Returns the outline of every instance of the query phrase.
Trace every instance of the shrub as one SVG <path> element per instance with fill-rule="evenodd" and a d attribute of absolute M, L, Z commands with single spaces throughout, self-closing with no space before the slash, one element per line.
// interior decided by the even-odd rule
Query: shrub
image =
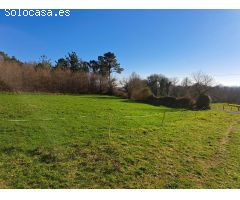
<path fill-rule="evenodd" d="M 185 108 L 189 109 L 194 107 L 193 106 L 194 104 L 192 99 L 190 98 L 185 97 L 181 98 L 169 97 L 162 97 L 158 98 L 153 95 L 150 95 L 147 100 L 147 103 L 158 106 L 161 105 L 167 106 L 168 107 L 181 108 Z"/>
<path fill-rule="evenodd" d="M 128 96 L 127 92 L 122 91 L 122 90 L 117 89 L 114 91 L 114 95 L 120 97 L 124 98 L 128 98 Z"/>
<path fill-rule="evenodd" d="M 128 98 L 133 99 L 137 99 L 134 96 L 138 95 L 139 91 L 146 87 L 146 85 L 145 81 L 140 78 L 140 76 L 135 73 L 132 73 L 128 79 L 124 81 L 124 86 L 123 86 L 124 88 L 128 94 Z"/>
<path fill-rule="evenodd" d="M 0 80 L 0 91 L 11 91 L 11 89 L 4 81 Z"/>
<path fill-rule="evenodd" d="M 185 97 L 181 97 L 183 98 L 177 98 L 176 101 L 175 107 L 180 108 L 192 108 L 194 103 L 193 104 L 193 100 L 191 98 Z"/>
<path fill-rule="evenodd" d="M 159 98 L 155 97 L 153 94 L 149 96 L 146 100 L 147 103 L 154 105 L 160 105 L 157 100 Z"/>
<path fill-rule="evenodd" d="M 141 88 L 137 90 L 133 91 L 131 98 L 134 100 L 144 101 L 148 100 L 148 99 L 152 94 L 151 90 L 147 87 L 142 87 L 144 88 Z"/>
<path fill-rule="evenodd" d="M 161 97 L 157 99 L 157 100 L 160 106 L 161 105 L 172 107 L 175 107 L 176 103 L 176 98 L 174 97 Z"/>
<path fill-rule="evenodd" d="M 162 105 L 170 107 L 175 107 L 176 103 L 176 98 L 174 97 L 158 97 L 160 98 L 153 96 L 155 95 L 151 95 L 147 98 L 147 102 L 150 104 L 155 105 L 157 106 Z"/>
<path fill-rule="evenodd" d="M 208 95 L 204 94 L 200 94 L 197 99 L 196 102 L 196 108 L 200 110 L 203 110 L 210 109 L 210 105 L 211 99 Z"/>

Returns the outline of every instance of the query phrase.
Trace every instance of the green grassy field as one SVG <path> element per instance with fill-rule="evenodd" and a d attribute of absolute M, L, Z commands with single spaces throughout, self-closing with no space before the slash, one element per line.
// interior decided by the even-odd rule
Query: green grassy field
<path fill-rule="evenodd" d="M 116 97 L 81 95 L 83 96 L 31 94 L 2 94 L 0 96 L 0 188 L 240 188 L 240 115 L 214 111 L 187 111 L 153 106 L 122 99 Z"/>

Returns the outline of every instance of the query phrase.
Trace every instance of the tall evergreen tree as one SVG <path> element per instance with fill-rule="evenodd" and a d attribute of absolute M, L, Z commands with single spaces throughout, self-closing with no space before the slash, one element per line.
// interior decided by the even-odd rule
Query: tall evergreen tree
<path fill-rule="evenodd" d="M 69 67 L 67 59 L 62 58 L 58 59 L 58 61 L 56 63 L 55 68 L 58 69 L 68 69 Z"/>
<path fill-rule="evenodd" d="M 78 71 L 80 67 L 79 65 L 79 61 L 80 61 L 76 53 L 77 52 L 70 52 L 72 53 L 68 53 L 68 57 L 66 57 L 66 59 L 70 66 L 70 69 L 73 71 Z"/>
<path fill-rule="evenodd" d="M 71 52 L 73 53 L 69 53 L 68 56 L 67 58 L 66 56 L 66 59 L 69 65 L 71 70 L 74 71 L 90 72 L 89 71 L 89 66 L 88 62 L 83 61 L 80 59 L 79 58 L 76 53 L 77 52 Z"/>
<path fill-rule="evenodd" d="M 98 61 L 92 60 L 90 60 L 88 64 L 91 72 L 96 73 L 94 74 L 99 74 L 100 67 Z"/>
<path fill-rule="evenodd" d="M 114 73 L 118 73 L 120 74 L 123 70 L 123 68 L 121 68 L 119 62 L 118 64 L 117 59 L 114 53 L 110 52 L 107 52 L 109 53 L 105 53 L 103 56 L 99 56 L 98 58 L 99 70 L 100 75 L 107 78 L 108 79 L 109 93 L 112 93 L 113 85 L 115 80 L 113 78 L 112 80 L 111 74 Z"/>
<path fill-rule="evenodd" d="M 80 63 L 78 64 L 80 64 L 79 71 L 85 72 L 89 72 L 89 63 L 85 61 L 81 61 L 80 59 Z"/>
<path fill-rule="evenodd" d="M 120 74 L 123 70 L 123 68 L 121 68 L 119 62 L 118 64 L 117 59 L 114 53 L 110 52 L 106 53 L 105 53 L 102 58 L 103 62 L 101 63 L 103 63 L 103 67 L 104 67 L 107 75 L 110 81 L 111 77 L 111 74 L 115 72 L 115 73 L 119 73 Z"/>

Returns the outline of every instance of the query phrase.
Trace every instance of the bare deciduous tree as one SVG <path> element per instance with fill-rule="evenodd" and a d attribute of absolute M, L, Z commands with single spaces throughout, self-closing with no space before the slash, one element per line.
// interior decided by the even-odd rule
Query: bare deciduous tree
<path fill-rule="evenodd" d="M 185 79 L 184 77 L 181 83 L 181 86 L 188 88 L 189 87 L 192 85 L 192 82 L 190 78 L 189 77 L 185 77 Z"/>
<path fill-rule="evenodd" d="M 138 93 L 139 91 L 145 87 L 146 87 L 146 83 L 145 81 L 141 79 L 139 75 L 135 73 L 132 73 L 128 79 L 124 81 L 125 83 L 124 82 L 124 87 L 128 94 L 128 98 L 133 98 L 134 94 Z"/>
<path fill-rule="evenodd" d="M 209 90 L 214 84 L 213 76 L 212 78 L 210 75 L 206 74 L 202 73 L 204 72 L 198 71 L 200 72 L 193 73 L 191 77 L 192 79 L 193 84 L 192 87 L 195 92 L 198 95 L 202 94 L 206 94 Z"/>

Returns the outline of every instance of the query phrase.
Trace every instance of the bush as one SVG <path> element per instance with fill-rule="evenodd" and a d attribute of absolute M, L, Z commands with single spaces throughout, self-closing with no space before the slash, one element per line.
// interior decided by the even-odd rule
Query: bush
<path fill-rule="evenodd" d="M 185 97 L 180 98 L 176 99 L 176 102 L 175 107 L 180 108 L 192 108 L 194 103 L 193 104 L 193 100 L 191 98 Z"/>
<path fill-rule="evenodd" d="M 123 86 L 127 93 L 128 94 L 128 98 L 131 99 L 135 99 L 135 100 L 137 99 L 133 96 L 137 96 L 140 91 L 141 90 L 146 87 L 146 82 L 140 78 L 140 76 L 135 73 L 132 73 L 128 79 L 124 81 L 124 86 Z"/>
<path fill-rule="evenodd" d="M 124 98 L 128 98 L 128 96 L 127 92 L 122 91 L 122 90 L 117 89 L 114 91 L 114 95 L 120 97 Z"/>
<path fill-rule="evenodd" d="M 176 103 L 176 98 L 174 97 L 161 97 L 157 99 L 157 100 L 160 106 L 161 105 L 172 107 L 175 107 Z"/>
<path fill-rule="evenodd" d="M 135 91 L 133 91 L 131 98 L 134 100 L 144 101 L 148 100 L 148 99 L 152 94 L 151 90 L 147 87 L 142 88 Z"/>
<path fill-rule="evenodd" d="M 11 89 L 4 81 L 0 80 L 0 91 L 11 91 Z"/>
<path fill-rule="evenodd" d="M 155 105 L 157 106 L 162 105 L 170 107 L 175 107 L 176 103 L 176 98 L 174 97 L 160 97 L 160 98 L 153 96 L 155 95 L 151 95 L 147 98 L 147 102 L 150 104 Z"/>
<path fill-rule="evenodd" d="M 148 97 L 147 102 L 147 103 L 158 106 L 161 105 L 168 106 L 166 107 L 183 108 L 189 109 L 193 108 L 193 106 L 194 104 L 192 99 L 190 98 L 185 97 L 176 99 L 175 97 L 162 97 L 158 98 L 153 95 L 152 95 Z"/>
<path fill-rule="evenodd" d="M 211 98 L 207 95 L 205 94 L 200 94 L 197 99 L 196 102 L 196 108 L 200 110 L 203 110 L 210 109 Z"/>
<path fill-rule="evenodd" d="M 147 103 L 154 105 L 160 105 L 157 100 L 159 98 L 155 97 L 153 94 L 149 96 L 146 100 Z"/>

